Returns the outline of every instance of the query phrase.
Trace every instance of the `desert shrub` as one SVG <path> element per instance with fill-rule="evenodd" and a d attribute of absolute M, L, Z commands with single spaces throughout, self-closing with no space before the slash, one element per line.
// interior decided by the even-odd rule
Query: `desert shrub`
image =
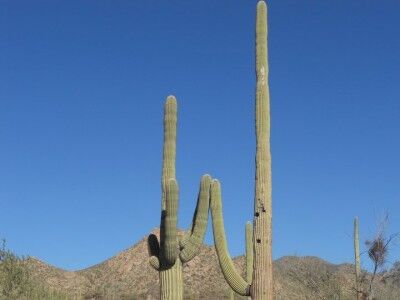
<path fill-rule="evenodd" d="M 29 271 L 24 267 L 23 263 L 23 259 L 20 258 L 7 249 L 5 240 L 2 240 L 0 247 L 0 297 L 10 299 L 16 299 L 24 295 L 30 294 L 33 288 L 33 287 L 29 279 L 30 277 Z"/>
<path fill-rule="evenodd" d="M 68 300 L 67 296 L 60 292 L 52 290 L 45 286 L 46 285 L 33 279 L 30 271 L 26 264 L 26 259 L 23 257 L 19 257 L 7 248 L 5 240 L 1 240 L 0 247 L 0 299 L 15 299 L 44 300 L 48 299 L 57 300 Z"/>

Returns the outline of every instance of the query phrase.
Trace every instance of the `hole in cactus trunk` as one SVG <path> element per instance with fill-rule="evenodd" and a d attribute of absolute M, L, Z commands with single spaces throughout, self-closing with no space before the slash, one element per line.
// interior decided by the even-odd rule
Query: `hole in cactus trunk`
<path fill-rule="evenodd" d="M 255 214 L 255 217 L 259 217 L 259 213 L 257 211 Z"/>
<path fill-rule="evenodd" d="M 261 239 L 257 239 L 257 241 L 256 239 L 257 243 L 261 243 Z"/>

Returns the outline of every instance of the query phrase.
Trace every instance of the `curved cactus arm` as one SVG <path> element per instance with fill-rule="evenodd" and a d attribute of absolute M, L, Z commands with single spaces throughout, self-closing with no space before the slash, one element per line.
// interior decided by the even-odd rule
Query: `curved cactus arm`
<path fill-rule="evenodd" d="M 199 253 L 199 249 L 204 239 L 207 227 L 209 206 L 210 192 L 211 177 L 207 174 L 202 176 L 198 198 L 196 208 L 194 215 L 192 226 L 192 233 L 190 237 L 186 238 L 183 248 L 181 249 L 180 256 L 182 262 L 184 263 L 189 261 L 195 257 Z M 181 241 L 181 248 L 183 243 Z"/>
<path fill-rule="evenodd" d="M 246 225 L 246 236 L 245 234 L 246 242 L 246 279 L 249 284 L 251 284 L 253 275 L 253 249 L 254 251 L 253 244 L 253 226 L 251 222 L 247 222 Z"/>
<path fill-rule="evenodd" d="M 199 222 L 195 220 L 198 220 L 199 205 L 203 212 L 204 210 L 204 204 L 207 205 L 206 212 L 205 220 L 207 223 L 208 219 L 208 215 L 209 199 L 207 200 L 208 204 L 205 204 L 203 200 L 202 202 L 201 199 L 201 195 L 202 188 L 200 183 L 200 188 L 199 195 L 197 200 L 195 212 L 194 212 L 191 224 L 190 223 L 189 229 L 185 231 L 184 236 L 179 240 L 180 246 L 182 250 L 190 240 L 190 237 L 191 239 L 193 233 L 199 229 L 196 230 L 195 226 L 199 223 Z M 209 178 L 208 186 L 211 182 L 211 176 L 207 174 L 203 175 L 202 180 L 206 177 L 210 177 Z M 199 219 L 204 220 L 204 216 L 200 217 Z M 209 194 L 209 187 L 207 193 Z M 207 224 L 206 222 L 206 226 L 207 228 Z M 204 203 L 203 205 L 200 204 Z M 198 225 L 197 228 L 199 227 Z M 204 236 L 202 239 L 203 240 Z"/>
<path fill-rule="evenodd" d="M 250 296 L 250 286 L 239 274 L 236 270 L 233 263 L 228 251 L 225 232 L 224 227 L 222 211 L 221 193 L 220 188 L 220 184 L 217 180 L 213 180 L 211 186 L 211 193 L 210 203 L 213 229 L 214 241 L 217 254 L 220 266 L 226 281 L 235 292 L 243 296 Z"/>
<path fill-rule="evenodd" d="M 176 261 L 178 255 L 179 247 L 178 249 L 177 228 L 178 199 L 178 193 L 179 193 L 177 181 L 171 177 L 168 182 L 166 186 L 166 207 L 164 219 L 164 231 L 162 232 L 163 236 L 163 246 L 162 248 L 164 257 L 167 265 L 173 265 Z"/>
<path fill-rule="evenodd" d="M 156 270 L 159 270 L 160 268 L 160 263 L 159 259 L 160 247 L 158 239 L 156 235 L 152 234 L 151 233 L 148 237 L 147 241 L 149 257 L 149 262 L 152 267 Z"/>

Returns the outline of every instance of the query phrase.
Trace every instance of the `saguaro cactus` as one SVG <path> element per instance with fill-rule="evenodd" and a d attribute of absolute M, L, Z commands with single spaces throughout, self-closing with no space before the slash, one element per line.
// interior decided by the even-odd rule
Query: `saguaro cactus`
<path fill-rule="evenodd" d="M 265 1 L 259 1 L 257 5 L 256 28 L 256 143 L 256 164 L 253 233 L 253 251 L 254 255 L 253 268 L 253 274 L 251 282 L 243 279 L 236 271 L 228 251 L 223 223 L 221 197 L 220 185 L 217 180 L 213 180 L 211 187 L 211 208 L 213 224 L 214 239 L 219 260 L 222 271 L 226 280 L 233 290 L 239 294 L 245 296 L 251 296 L 252 299 L 263 300 L 273 300 L 272 254 L 272 225 L 271 180 L 270 130 L 270 108 L 268 79 L 267 46 L 267 7 Z"/>
<path fill-rule="evenodd" d="M 176 143 L 177 105 L 175 97 L 171 96 L 166 99 L 164 114 L 164 138 L 163 155 L 162 180 L 162 197 L 160 231 L 160 240 L 153 234 L 149 236 L 148 241 L 149 251 L 150 257 L 149 261 L 152 267 L 159 271 L 160 291 L 160 299 L 165 300 L 176 300 L 183 299 L 183 287 L 182 264 L 187 262 L 196 256 L 203 241 L 207 225 L 209 202 L 209 194 L 211 178 L 209 175 L 204 175 L 201 180 L 196 209 L 193 218 L 192 226 L 186 233 L 182 239 L 179 238 L 177 230 L 178 197 L 179 191 L 175 173 Z"/>
<path fill-rule="evenodd" d="M 359 222 L 357 216 L 354 220 L 354 246 L 355 266 L 355 276 L 356 292 L 357 300 L 361 300 L 362 294 L 360 290 L 360 283 L 361 277 L 360 279 L 361 273 L 360 260 L 359 239 Z"/>

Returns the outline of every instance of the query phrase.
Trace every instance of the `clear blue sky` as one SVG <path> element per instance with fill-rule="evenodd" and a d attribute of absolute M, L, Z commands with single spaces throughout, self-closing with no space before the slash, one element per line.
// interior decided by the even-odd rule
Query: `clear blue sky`
<path fill-rule="evenodd" d="M 254 24 L 256 1 L 155 1 L 23 1 L 1 0 L 0 5 L 0 234 L 17 253 L 33 255 L 62 268 L 79 269 L 99 262 L 134 244 L 159 224 L 163 101 L 168 94 L 177 95 L 179 109 L 177 175 L 181 191 L 179 221 L 180 227 L 187 227 L 191 220 L 201 174 L 208 173 L 222 181 L 226 229 L 232 256 L 244 253 L 244 223 L 252 218 L 255 150 L 254 115 L 255 74 L 254 69 Z M 352 261 L 352 219 L 356 215 L 360 216 L 361 236 L 363 240 L 373 234 L 378 216 L 386 209 L 390 213 L 390 232 L 400 231 L 400 90 L 400 1 L 296 1 L 269 1 L 269 35 L 273 174 L 274 258 L 286 255 L 316 255 L 333 262 Z M 209 232 L 207 242 L 213 241 Z"/>

